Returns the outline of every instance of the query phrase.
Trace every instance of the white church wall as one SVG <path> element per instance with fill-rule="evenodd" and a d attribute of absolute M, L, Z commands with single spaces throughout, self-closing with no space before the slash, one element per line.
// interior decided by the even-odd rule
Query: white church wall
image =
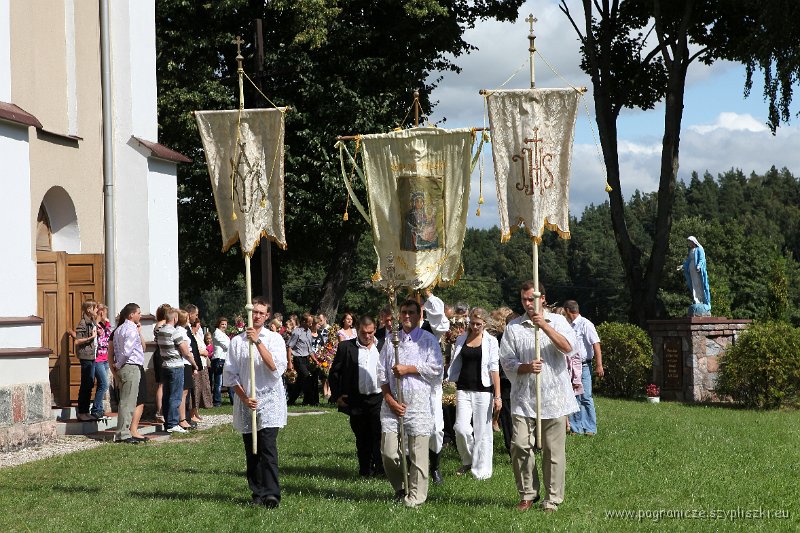
<path fill-rule="evenodd" d="M 148 210 L 151 223 L 149 241 L 150 245 L 149 270 L 151 274 L 150 285 L 150 298 L 154 312 L 156 307 L 162 303 L 169 303 L 173 305 L 180 305 L 179 298 L 178 251 L 178 240 L 177 229 L 178 219 L 175 199 L 177 194 L 177 182 L 175 172 L 175 165 L 157 160 L 150 160 L 148 182 Z"/>
<path fill-rule="evenodd" d="M 3 228 L 1 241 L 4 252 L 0 267 L 0 317 L 21 317 L 35 315 L 37 311 L 36 290 L 36 265 L 33 255 L 31 226 L 27 223 L 30 211 L 31 201 L 28 132 L 28 128 L 0 122 L 0 180 L 3 184 L 4 192 L 0 197 L 0 228 Z M 7 340 L 0 337 L 0 347 L 8 347 Z M 37 337 L 36 341 L 26 346 L 37 346 L 40 342 Z"/>

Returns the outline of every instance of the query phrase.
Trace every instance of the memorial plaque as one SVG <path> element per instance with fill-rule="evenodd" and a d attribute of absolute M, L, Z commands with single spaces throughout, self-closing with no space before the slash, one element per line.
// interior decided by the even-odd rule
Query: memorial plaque
<path fill-rule="evenodd" d="M 663 374 L 664 380 L 662 390 L 670 390 L 681 391 L 683 388 L 683 364 L 682 341 L 680 337 L 668 337 L 664 339 L 663 352 Z"/>

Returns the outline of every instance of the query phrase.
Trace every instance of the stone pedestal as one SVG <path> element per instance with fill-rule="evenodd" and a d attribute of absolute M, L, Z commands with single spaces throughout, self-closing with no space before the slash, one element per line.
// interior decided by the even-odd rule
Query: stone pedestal
<path fill-rule="evenodd" d="M 52 399 L 48 382 L 0 386 L 0 453 L 11 451 L 28 446 L 37 445 L 50 441 L 56 437 L 56 423 L 50 415 Z"/>
<path fill-rule="evenodd" d="M 693 317 L 677 319 L 648 321 L 648 325 L 654 348 L 653 363 L 653 382 L 661 388 L 661 397 L 666 400 L 693 402 L 715 401 L 719 399 L 715 392 L 716 377 L 719 369 L 719 363 L 726 350 L 735 342 L 741 332 L 749 326 L 752 321 L 743 319 L 737 320 L 720 317 Z"/>

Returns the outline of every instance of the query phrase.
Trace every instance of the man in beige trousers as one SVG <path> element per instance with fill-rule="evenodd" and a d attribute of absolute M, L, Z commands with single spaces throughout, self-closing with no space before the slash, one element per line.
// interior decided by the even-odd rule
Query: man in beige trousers
<path fill-rule="evenodd" d="M 522 285 L 520 295 L 525 314 L 510 322 L 505 330 L 500 348 L 500 361 L 511 383 L 511 406 L 513 433 L 510 452 L 520 501 L 517 506 L 518 511 L 527 511 L 544 495 L 541 508 L 546 512 L 554 512 L 563 501 L 566 464 L 565 448 L 566 434 L 566 416 L 578 410 L 570 381 L 565 354 L 571 352 L 576 343 L 575 334 L 563 316 L 541 311 L 545 304 L 545 289 L 539 283 L 539 296 L 533 283 L 529 281 Z M 534 452 L 535 448 L 537 405 L 535 377 L 538 373 L 540 377 L 542 432 L 542 471 L 545 490 L 541 490 Z M 535 361 L 535 330 L 539 328 L 540 361 Z"/>

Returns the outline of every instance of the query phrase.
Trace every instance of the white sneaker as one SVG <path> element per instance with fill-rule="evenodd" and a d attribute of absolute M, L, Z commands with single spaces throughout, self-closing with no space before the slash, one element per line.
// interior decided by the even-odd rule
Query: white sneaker
<path fill-rule="evenodd" d="M 169 433 L 188 433 L 188 431 L 182 427 L 178 425 L 179 426 L 174 426 L 166 430 Z"/>

